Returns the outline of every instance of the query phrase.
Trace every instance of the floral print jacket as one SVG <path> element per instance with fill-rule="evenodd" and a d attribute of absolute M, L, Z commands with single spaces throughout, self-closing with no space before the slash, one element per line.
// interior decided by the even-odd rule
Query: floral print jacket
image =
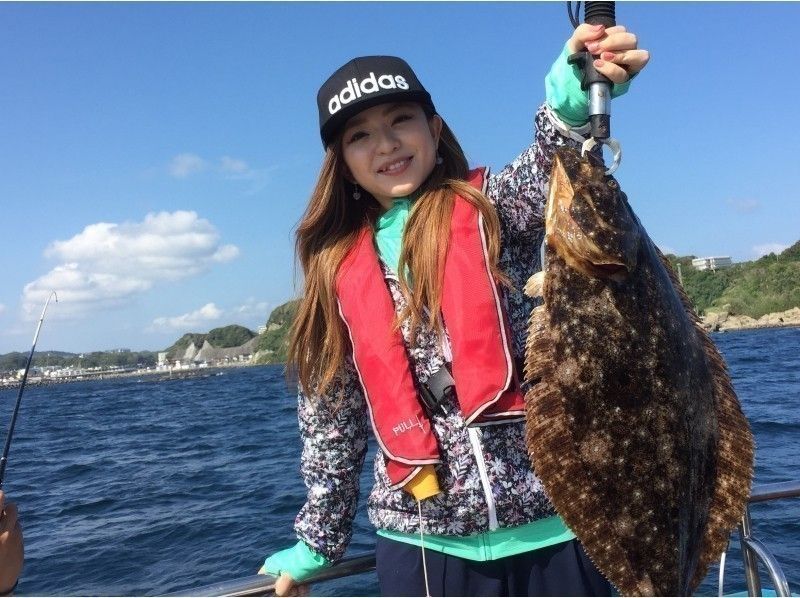
<path fill-rule="evenodd" d="M 441 493 L 425 502 L 425 530 L 427 534 L 464 536 L 527 523 L 556 514 L 531 466 L 524 440 L 524 422 L 519 422 L 467 428 L 455 400 L 445 405 L 447 412 L 431 415 L 432 428 L 438 441 L 442 463 L 436 467 Z M 367 450 L 367 437 L 370 426 L 361 385 L 352 361 L 348 359 L 328 392 L 337 408 L 329 408 L 325 398 L 299 395 L 299 422 L 303 448 L 300 467 L 308 490 L 306 502 L 296 518 L 295 530 L 299 538 L 332 562 L 341 558 L 350 540 L 359 493 L 359 477 Z M 534 303 L 521 292 L 529 276 L 540 269 L 540 245 L 544 234 L 543 213 L 548 179 L 555 148 L 565 144 L 577 144 L 554 113 L 544 104 L 536 113 L 534 141 L 513 162 L 488 179 L 487 195 L 496 207 L 501 223 L 501 266 L 513 285 L 505 290 L 505 301 L 512 331 L 512 347 L 518 358 L 523 356 L 529 315 Z M 414 498 L 403 490 L 389 491 L 383 454 L 378 450 L 374 463 L 374 486 L 368 500 L 369 520 L 378 528 L 418 534 L 419 518 Z M 446 361 L 443 347 L 449 346 L 431 329 L 418 330 L 416 344 L 412 350 L 408 325 L 401 327 L 415 374 L 422 383 Z M 405 302 L 395 275 L 383 265 L 387 285 L 399 312 Z"/>

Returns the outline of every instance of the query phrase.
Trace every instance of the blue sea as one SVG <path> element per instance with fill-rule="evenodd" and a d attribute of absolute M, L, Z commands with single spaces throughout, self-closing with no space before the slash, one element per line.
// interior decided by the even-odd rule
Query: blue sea
<path fill-rule="evenodd" d="M 288 388 L 280 366 L 220 370 L 219 375 L 191 379 L 156 381 L 152 376 L 27 388 L 6 474 L 5 492 L 19 504 L 25 535 L 26 560 L 17 595 L 155 595 L 251 575 L 258 569 L 265 555 L 294 543 L 292 522 L 304 499 L 304 488 L 298 475 L 300 447 L 298 439 L 294 392 Z M 769 483 L 800 479 L 800 329 L 728 332 L 714 336 L 731 369 L 734 383 L 757 440 L 755 483 Z M 752 507 L 756 535 L 772 549 L 785 569 L 793 591 L 800 591 L 800 499 L 788 499 Z M 378 590 L 373 573 L 322 584 L 312 588 L 316 595 L 375 595 Z M 362 501 L 349 554 L 371 550 L 375 533 L 366 519 Z M 745 588 L 740 556 L 733 541 L 726 569 L 726 592 Z M 6 427 L 17 391 L 0 391 L 0 425 Z M 716 568 L 700 589 L 701 594 L 716 595 Z M 362 474 L 363 493 L 371 486 L 370 466 Z"/>

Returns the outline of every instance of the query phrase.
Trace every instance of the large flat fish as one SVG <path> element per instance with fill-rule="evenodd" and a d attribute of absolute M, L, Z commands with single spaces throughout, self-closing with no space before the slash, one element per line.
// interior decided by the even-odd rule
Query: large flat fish
<path fill-rule="evenodd" d="M 583 544 L 588 556 L 623 595 L 690 595 L 725 548 L 730 532 L 743 514 L 750 493 L 754 450 L 753 438 L 734 391 L 722 357 L 702 327 L 669 264 L 649 238 L 614 179 L 604 174 L 604 167 L 592 153 L 582 158 L 577 150 L 560 147 L 555 157 L 547 204 L 543 270 L 529 279 L 525 291 L 544 300 L 531 314 L 525 369 L 526 378 L 532 386 L 526 396 L 527 442 L 533 465 L 556 509 Z"/>

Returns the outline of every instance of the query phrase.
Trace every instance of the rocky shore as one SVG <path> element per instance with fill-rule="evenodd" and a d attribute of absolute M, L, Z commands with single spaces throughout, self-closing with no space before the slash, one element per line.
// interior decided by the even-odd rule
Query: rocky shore
<path fill-rule="evenodd" d="M 701 318 L 703 325 L 707 330 L 720 332 L 730 330 L 736 330 L 762 328 L 789 327 L 800 326 L 800 306 L 785 311 L 767 314 L 757 319 L 742 315 L 732 315 L 726 310 L 715 312 L 709 311 Z"/>

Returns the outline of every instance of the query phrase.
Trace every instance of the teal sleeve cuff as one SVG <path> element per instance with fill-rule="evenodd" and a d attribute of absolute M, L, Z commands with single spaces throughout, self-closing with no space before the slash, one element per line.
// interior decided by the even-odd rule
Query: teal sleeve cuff
<path fill-rule="evenodd" d="M 296 581 L 301 581 L 330 566 L 331 562 L 323 556 L 315 552 L 304 541 L 299 541 L 292 547 L 278 552 L 268 557 L 264 563 L 264 568 L 267 573 L 276 576 L 286 572 Z"/>
<path fill-rule="evenodd" d="M 568 63 L 569 51 L 566 44 L 545 78 L 545 88 L 547 104 L 559 117 L 562 121 L 571 126 L 580 126 L 588 122 L 588 103 L 587 92 L 581 89 L 581 82 L 582 74 L 579 68 Z M 612 85 L 611 97 L 615 98 L 625 94 L 629 88 L 632 77 L 624 83 Z"/>

